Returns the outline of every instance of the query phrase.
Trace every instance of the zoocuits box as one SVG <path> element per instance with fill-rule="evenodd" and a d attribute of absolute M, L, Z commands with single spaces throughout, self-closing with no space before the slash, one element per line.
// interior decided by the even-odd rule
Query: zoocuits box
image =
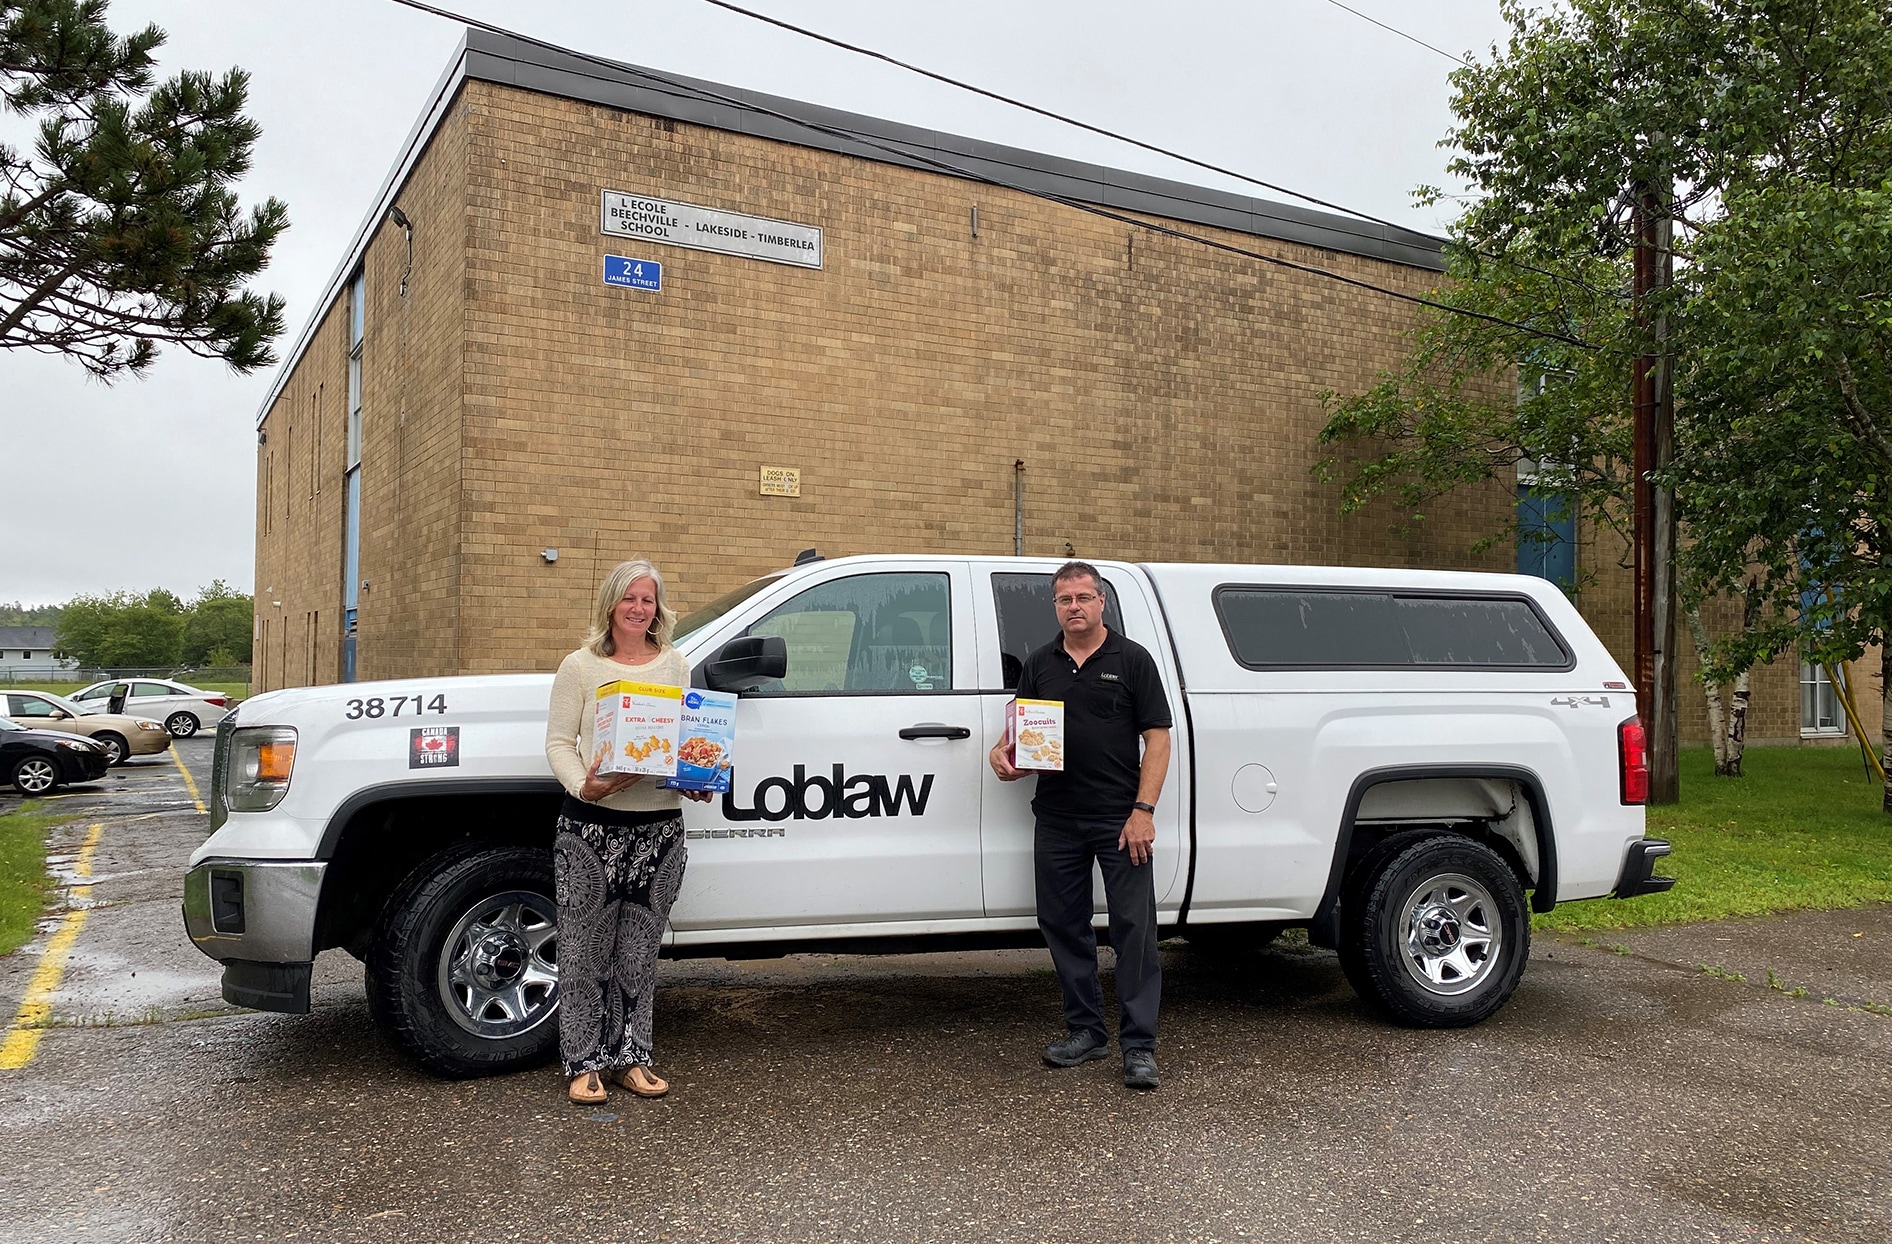
<path fill-rule="evenodd" d="M 594 729 L 596 754 L 602 757 L 598 772 L 668 777 L 676 773 L 676 758 L 682 691 L 675 687 L 620 681 L 601 685 L 596 692 Z"/>
<path fill-rule="evenodd" d="M 1007 708 L 1006 726 L 1013 767 L 1022 771 L 1063 771 L 1064 707 L 1063 702 L 1025 699 L 1012 700 Z"/>
<path fill-rule="evenodd" d="M 737 695 L 693 689 L 683 691 L 676 774 L 661 784 L 665 788 L 724 793 L 730 789 L 737 700 Z"/>

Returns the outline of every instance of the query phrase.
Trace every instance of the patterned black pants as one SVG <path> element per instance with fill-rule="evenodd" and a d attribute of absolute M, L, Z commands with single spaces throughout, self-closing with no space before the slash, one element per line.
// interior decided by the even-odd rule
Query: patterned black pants
<path fill-rule="evenodd" d="M 652 1062 L 655 971 L 662 935 L 681 884 L 687 857 L 683 822 L 678 812 L 624 813 L 567 799 L 558 819 L 554 850 L 559 932 L 559 1011 L 561 1056 L 567 1077 Z"/>

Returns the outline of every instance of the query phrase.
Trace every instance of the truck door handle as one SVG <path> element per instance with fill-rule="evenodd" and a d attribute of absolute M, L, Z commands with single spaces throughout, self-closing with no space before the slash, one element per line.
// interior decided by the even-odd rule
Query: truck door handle
<path fill-rule="evenodd" d="M 936 738 L 957 740 L 970 738 L 971 728 L 926 721 L 899 730 L 899 737 L 904 740 L 914 740 L 930 738 Z"/>

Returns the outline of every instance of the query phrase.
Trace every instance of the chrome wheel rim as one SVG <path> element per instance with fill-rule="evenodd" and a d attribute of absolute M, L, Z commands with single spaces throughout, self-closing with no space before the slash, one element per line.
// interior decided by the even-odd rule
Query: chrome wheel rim
<path fill-rule="evenodd" d="M 1439 996 L 1458 996 L 1476 988 L 1493 972 L 1503 947 L 1501 920 L 1494 897 L 1483 884 L 1467 875 L 1452 873 L 1431 877 L 1416 886 L 1400 909 L 1405 913 L 1401 959 L 1410 977 L 1424 990 Z"/>
<path fill-rule="evenodd" d="M 166 728 L 173 736 L 178 738 L 189 737 L 195 733 L 198 727 L 196 720 L 188 714 L 179 712 L 166 721 Z"/>
<path fill-rule="evenodd" d="M 483 1039 L 498 1040 L 519 1036 L 541 1024 L 557 1010 L 557 928 L 555 907 L 549 897 L 517 890 L 484 897 L 459 918 L 443 943 L 438 972 L 438 989 L 448 1014 L 459 1027 Z"/>
<path fill-rule="evenodd" d="M 56 781 L 56 774 L 52 762 L 39 758 L 33 758 L 22 763 L 16 771 L 15 784 L 28 794 L 40 794 L 52 788 Z"/>
<path fill-rule="evenodd" d="M 117 739 L 108 737 L 103 739 L 96 740 L 106 751 L 108 764 L 117 765 L 124 759 L 125 753 L 124 745 L 120 744 Z"/>

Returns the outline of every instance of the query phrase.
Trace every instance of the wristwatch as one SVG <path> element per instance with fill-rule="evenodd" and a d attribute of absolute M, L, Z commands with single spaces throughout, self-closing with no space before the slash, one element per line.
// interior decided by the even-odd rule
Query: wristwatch
<path fill-rule="evenodd" d="M 1156 809 L 1154 805 L 1140 801 L 1133 803 L 1133 809 L 1142 811 L 1153 815 Z"/>

